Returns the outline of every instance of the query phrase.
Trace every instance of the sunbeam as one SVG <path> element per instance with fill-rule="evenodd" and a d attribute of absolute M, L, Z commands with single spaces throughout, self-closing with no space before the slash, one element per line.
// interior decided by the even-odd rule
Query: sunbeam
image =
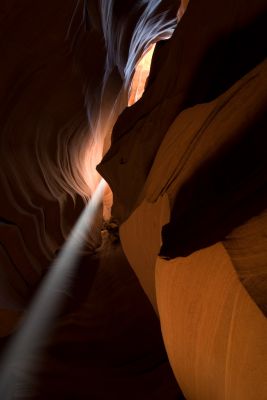
<path fill-rule="evenodd" d="M 62 294 L 67 292 L 75 272 L 75 267 L 83 246 L 86 240 L 86 236 L 92 226 L 98 208 L 101 203 L 106 184 L 105 180 L 101 180 L 94 194 L 79 218 L 69 237 L 58 256 L 50 268 L 21 325 L 9 346 L 2 359 L 0 370 L 0 396 L 1 400 L 6 400 L 13 399 L 17 392 L 21 394 L 24 389 L 24 385 L 21 381 L 23 375 L 27 375 L 34 366 L 33 356 L 37 358 L 43 343 L 52 329 L 54 320 L 60 308 L 63 297 Z"/>

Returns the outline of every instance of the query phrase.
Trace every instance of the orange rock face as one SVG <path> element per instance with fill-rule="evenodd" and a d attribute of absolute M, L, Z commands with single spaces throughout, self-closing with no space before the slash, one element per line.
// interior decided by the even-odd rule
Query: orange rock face
<path fill-rule="evenodd" d="M 130 106 L 137 102 L 142 96 L 144 92 L 148 76 L 150 72 L 151 63 L 155 47 L 155 44 L 148 49 L 148 50 L 142 57 L 141 59 L 136 66 L 134 75 L 133 77 L 131 86 L 129 99 L 128 104 Z"/>
<path fill-rule="evenodd" d="M 35 353 L 36 367 L 28 377 L 35 388 L 26 398 L 74 400 L 84 399 L 171 400 L 183 398 L 179 384 L 188 400 L 265 400 L 267 395 L 266 313 L 267 273 L 266 263 L 267 177 L 267 62 L 267 1 L 198 0 L 194 1 L 77 0 L 47 0 L 45 5 L 33 0 L 17 1 L 9 0 L 0 4 L 0 348 L 5 349 L 8 340 L 55 257 L 62 247 L 81 211 L 95 189 L 101 174 L 108 184 L 86 244 L 86 251 L 77 262 L 77 273 L 68 292 L 62 294 L 62 311 L 46 343 L 48 347 L 39 364 Z M 103 216 L 107 221 L 111 215 L 120 225 L 121 246 L 104 231 L 102 239 Z"/>

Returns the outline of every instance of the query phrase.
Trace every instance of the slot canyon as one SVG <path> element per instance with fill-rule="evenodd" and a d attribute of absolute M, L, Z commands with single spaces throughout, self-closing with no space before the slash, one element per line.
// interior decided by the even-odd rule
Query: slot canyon
<path fill-rule="evenodd" d="M 0 363 L 0 400 L 178 400 L 267 400 L 267 21 L 267 0 L 57 0 L 0 0 Z"/>

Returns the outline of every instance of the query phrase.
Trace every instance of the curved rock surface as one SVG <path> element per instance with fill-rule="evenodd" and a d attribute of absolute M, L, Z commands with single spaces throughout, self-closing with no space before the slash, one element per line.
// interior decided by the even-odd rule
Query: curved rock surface
<path fill-rule="evenodd" d="M 259 63 L 265 59 L 267 53 L 266 44 L 262 39 L 266 34 L 267 4 L 265 0 L 259 0 L 251 4 L 237 1 L 234 6 L 232 0 L 215 2 L 211 0 L 205 0 L 197 2 L 189 2 L 186 12 L 169 41 L 158 43 L 155 50 L 147 88 L 141 100 L 133 106 L 124 111 L 115 125 L 112 138 L 112 146 L 98 167 L 100 172 L 110 184 L 115 198 L 114 213 L 121 222 L 125 221 L 132 211 L 141 201 L 143 188 L 159 146 L 166 132 L 178 114 L 184 109 L 199 103 L 210 101 L 228 89 L 238 80 Z M 130 179 L 131 185 L 126 184 Z"/>
<path fill-rule="evenodd" d="M 97 169 L 109 183 L 114 193 L 113 217 L 120 223 L 121 244 L 101 243 L 102 210 L 99 209 L 70 291 L 64 295 L 64 306 L 42 355 L 29 354 L 37 369 L 26 377 L 31 390 L 19 393 L 19 398 L 48 399 L 171 399 L 183 398 L 179 385 L 188 399 L 197 400 L 265 400 L 267 390 L 264 378 L 267 370 L 266 340 L 267 285 L 266 254 L 266 92 L 266 33 L 267 0 L 243 1 L 181 1 L 161 0 L 141 1 L 71 0 L 42 3 L 30 0 L 19 3 L 12 0 L 0 4 L 0 52 L 1 56 L 0 97 L 0 191 L 0 350 L 5 349 L 33 295 L 69 234 L 82 209 L 94 191 L 100 178 L 95 168 L 105 154 Z M 136 64 L 144 52 L 157 41 L 144 96 L 136 103 L 127 108 L 130 87 Z M 109 207 L 111 193 L 107 190 L 103 203 Z M 142 290 L 140 283 L 154 308 L 154 312 Z"/>
<path fill-rule="evenodd" d="M 18 323 L 54 258 L 65 241 L 84 205 L 84 200 L 89 198 L 100 176 L 92 169 L 100 160 L 113 124 L 118 114 L 127 104 L 127 89 L 135 64 L 148 44 L 173 26 L 179 2 L 157 1 L 148 13 L 148 3 L 87 1 L 82 2 L 74 0 L 42 3 L 30 0 L 20 3 L 3 1 L 0 6 L 0 50 L 1 54 L 0 101 L 0 151 L 1 159 L 0 182 L 0 321 L 1 351 L 9 345 L 9 336 L 19 328 Z M 158 321 L 119 247 L 109 251 L 103 249 L 94 256 L 89 255 L 82 257 L 77 273 L 77 281 L 73 282 L 71 300 L 65 299 L 65 307 L 58 319 L 54 334 L 48 339 L 47 348 L 43 356 L 29 355 L 33 360 L 35 371 L 25 379 L 30 383 L 30 389 L 18 394 L 19 398 L 60 399 L 109 398 L 172 399 L 183 398 L 170 367 L 163 344 Z M 164 12 L 165 29 L 159 25 L 152 34 L 140 38 L 138 48 L 132 52 L 132 63 L 128 69 L 128 82 L 125 83 L 124 68 L 128 61 L 128 50 L 133 33 L 142 13 L 147 12 L 149 17 L 160 15 Z M 87 241 L 87 252 L 92 253 L 100 246 L 102 218 L 100 209 L 95 224 Z M 120 97 L 116 108 L 114 103 L 119 93 Z M 121 46 L 112 54 L 117 44 L 119 40 Z M 107 66 L 107 48 L 110 52 Z"/>

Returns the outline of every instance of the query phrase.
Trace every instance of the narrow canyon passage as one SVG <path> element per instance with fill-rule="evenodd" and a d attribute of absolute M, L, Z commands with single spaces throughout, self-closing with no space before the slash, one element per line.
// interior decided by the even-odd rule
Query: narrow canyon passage
<path fill-rule="evenodd" d="M 0 361 L 0 400 L 179 400 L 266 400 L 267 388 L 267 41 L 267 0 L 80 0 L 0 0 Z M 100 180 L 104 184 L 101 196 L 94 202 Z M 20 346 L 12 346 L 21 336 Z M 96 216 L 93 222 L 87 216 Z"/>

